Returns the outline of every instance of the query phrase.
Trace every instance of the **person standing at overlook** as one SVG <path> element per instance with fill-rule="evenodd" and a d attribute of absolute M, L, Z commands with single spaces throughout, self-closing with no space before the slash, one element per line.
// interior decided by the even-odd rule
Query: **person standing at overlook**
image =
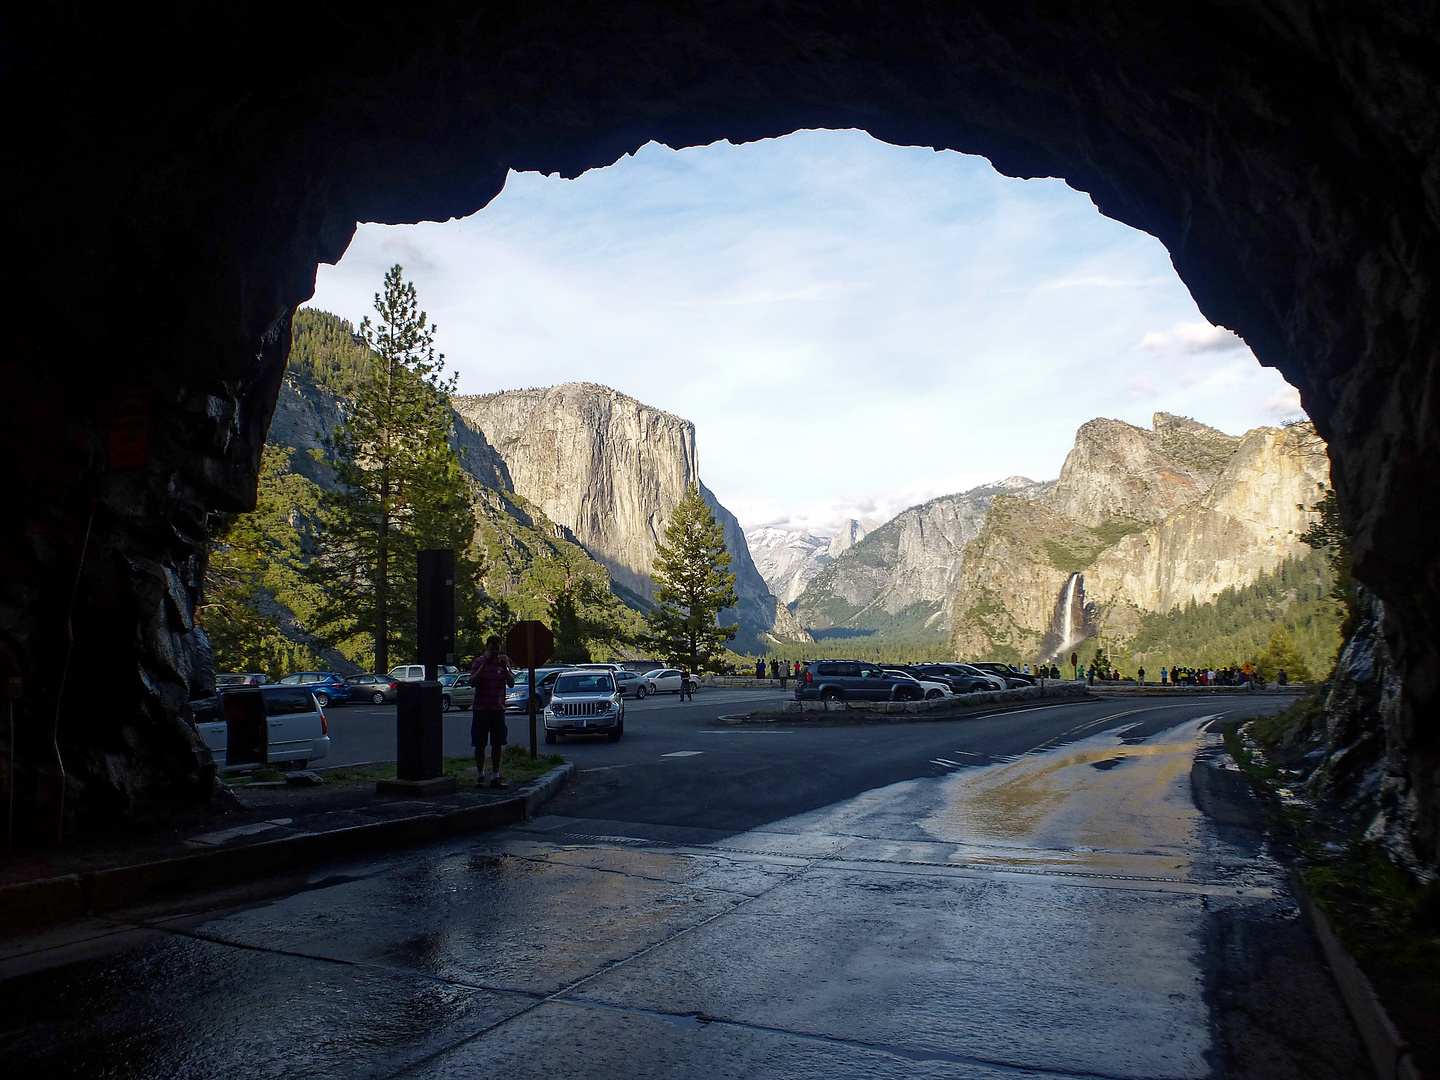
<path fill-rule="evenodd" d="M 499 636 L 491 636 L 487 641 L 486 653 L 475 660 L 471 670 L 471 684 L 474 689 L 471 735 L 477 769 L 477 786 L 485 786 L 484 760 L 486 745 L 490 745 L 494 771 L 489 787 L 504 788 L 509 786 L 501 774 L 501 759 L 508 732 L 505 720 L 505 690 L 515 685 L 515 677 L 508 658 L 501 653 Z"/>

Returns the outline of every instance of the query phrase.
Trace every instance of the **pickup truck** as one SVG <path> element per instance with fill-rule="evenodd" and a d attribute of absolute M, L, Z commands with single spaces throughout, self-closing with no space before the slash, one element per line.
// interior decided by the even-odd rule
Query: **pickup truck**
<path fill-rule="evenodd" d="M 311 690 L 302 686 L 269 685 L 241 690 L 220 691 L 216 696 L 192 701 L 190 707 L 191 715 L 220 772 L 231 772 L 257 767 L 255 761 L 232 765 L 227 762 L 228 729 L 225 718 L 224 699 L 236 694 L 258 694 L 263 702 L 268 734 L 265 764 L 279 765 L 288 770 L 303 769 L 311 762 L 327 756 L 330 746 L 326 716 Z"/>

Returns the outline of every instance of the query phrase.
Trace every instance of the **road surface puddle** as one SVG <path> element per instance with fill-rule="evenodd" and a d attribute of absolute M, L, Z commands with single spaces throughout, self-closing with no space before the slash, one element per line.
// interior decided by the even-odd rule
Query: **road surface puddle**
<path fill-rule="evenodd" d="M 934 839 L 957 845 L 955 860 L 996 866 L 1174 878 L 1187 876 L 1200 816 L 1190 796 L 1189 772 L 1208 717 L 1160 732 L 1153 742 L 1126 743 L 1117 731 L 1096 735 L 1059 749 L 954 774 L 945 780 L 942 804 L 917 824 Z"/>

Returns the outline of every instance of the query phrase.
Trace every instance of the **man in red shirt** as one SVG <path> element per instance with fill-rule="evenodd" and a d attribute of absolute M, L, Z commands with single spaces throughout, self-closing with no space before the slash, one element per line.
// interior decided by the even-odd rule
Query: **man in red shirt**
<path fill-rule="evenodd" d="M 484 757 L 487 744 L 492 747 L 493 776 L 489 785 L 494 788 L 506 788 L 508 784 L 501 775 L 501 757 L 508 735 L 505 720 L 505 690 L 515 685 L 515 677 L 507 657 L 500 653 L 500 639 L 495 635 L 488 639 L 486 653 L 474 661 L 471 671 L 471 684 L 474 689 L 472 721 L 472 739 L 477 767 L 477 786 L 485 786 Z"/>

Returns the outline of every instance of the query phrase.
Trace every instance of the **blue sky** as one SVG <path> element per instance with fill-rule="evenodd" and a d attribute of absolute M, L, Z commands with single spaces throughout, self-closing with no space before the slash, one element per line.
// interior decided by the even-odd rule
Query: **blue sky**
<path fill-rule="evenodd" d="M 1234 433 L 1301 415 L 1298 394 L 1229 333 L 1205 323 L 1157 239 L 1100 216 L 1088 198 L 1055 179 L 1021 181 L 999 176 L 984 158 L 883 144 L 855 131 L 808 131 L 758 143 L 673 150 L 652 144 L 612 166 L 571 180 L 517 172 L 492 204 L 465 220 L 404 226 L 363 225 L 338 266 L 321 266 L 313 304 L 359 323 L 390 264 L 405 266 L 464 394 L 581 380 L 599 382 L 695 422 L 702 478 L 747 527 L 772 524 L 825 532 L 852 515 L 886 518 L 911 504 L 1013 474 L 1055 477 L 1080 423 L 1102 415 L 1148 427 L 1154 410 L 1174 411 Z"/>

